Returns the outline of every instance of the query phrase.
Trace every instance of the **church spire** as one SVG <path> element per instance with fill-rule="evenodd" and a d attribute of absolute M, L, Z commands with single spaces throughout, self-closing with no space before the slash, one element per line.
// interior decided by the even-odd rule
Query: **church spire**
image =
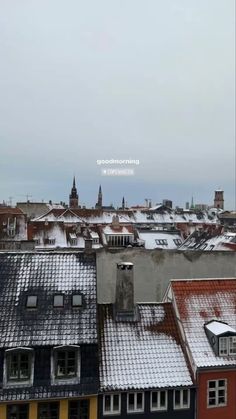
<path fill-rule="evenodd" d="M 126 209 L 125 208 L 125 199 L 123 196 L 122 203 L 122 210 Z"/>
<path fill-rule="evenodd" d="M 98 196 L 98 200 L 96 205 L 96 209 L 97 208 L 101 209 L 102 207 L 102 189 L 100 184 L 99 189 Z"/>
<path fill-rule="evenodd" d="M 73 185 L 71 190 L 71 194 L 69 196 L 69 207 L 72 208 L 77 208 L 79 203 L 78 195 L 76 187 L 75 179 L 75 175 L 73 178 Z"/>

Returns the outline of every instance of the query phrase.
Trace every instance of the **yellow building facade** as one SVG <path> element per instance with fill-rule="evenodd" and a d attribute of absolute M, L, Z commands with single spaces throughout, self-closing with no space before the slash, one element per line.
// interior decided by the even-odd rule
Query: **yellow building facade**
<path fill-rule="evenodd" d="M 38 407 L 40 403 L 54 402 L 58 402 L 59 406 L 58 419 L 70 419 L 69 414 L 69 402 L 71 401 L 75 402 L 79 400 L 85 400 L 89 401 L 89 410 L 88 419 L 97 419 L 98 414 L 97 411 L 97 395 L 78 399 L 71 399 L 53 400 L 33 401 L 17 403 L 16 402 L 8 403 L 0 403 L 0 419 L 11 419 L 11 416 L 9 416 L 9 407 L 15 405 L 19 406 L 23 404 L 28 404 L 28 418 L 23 419 L 39 419 L 39 411 Z M 78 411 L 78 419 L 80 419 L 80 415 Z M 17 419 L 18 419 L 18 415 L 13 417 Z M 21 415 L 19 418 L 21 419 Z"/>

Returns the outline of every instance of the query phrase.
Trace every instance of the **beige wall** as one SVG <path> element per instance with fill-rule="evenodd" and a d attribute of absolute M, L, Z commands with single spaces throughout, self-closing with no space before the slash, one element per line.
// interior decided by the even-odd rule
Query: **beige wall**
<path fill-rule="evenodd" d="M 160 301 L 171 278 L 207 278 L 236 277 L 236 252 L 192 252 L 164 251 L 158 250 L 132 249 L 128 248 L 120 251 L 100 249 L 97 253 L 97 267 L 98 303 L 110 302 L 114 302 L 115 297 L 116 263 L 122 261 L 126 261 L 134 263 L 134 298 L 136 302 L 147 302 Z"/>

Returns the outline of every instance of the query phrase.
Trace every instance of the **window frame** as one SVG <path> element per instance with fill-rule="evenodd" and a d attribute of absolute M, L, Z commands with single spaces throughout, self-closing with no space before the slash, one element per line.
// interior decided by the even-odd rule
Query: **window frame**
<path fill-rule="evenodd" d="M 65 298 L 64 294 L 62 294 L 56 293 L 58 294 L 54 294 L 53 299 L 53 308 L 60 309 L 60 308 L 64 308 L 65 302 Z M 62 305 L 55 305 L 55 298 L 58 297 L 62 297 Z"/>
<path fill-rule="evenodd" d="M 150 410 L 151 412 L 158 411 L 164 411 L 168 410 L 168 391 L 166 390 L 152 390 L 150 396 Z M 162 392 L 165 393 L 165 406 L 163 407 L 161 407 L 160 402 L 161 398 L 161 394 Z M 156 393 L 157 393 L 157 407 L 153 407 L 153 394 Z"/>
<path fill-rule="evenodd" d="M 232 335 L 230 336 L 220 336 L 219 339 L 218 344 L 219 342 L 219 347 L 218 352 L 219 350 L 219 356 L 223 357 L 226 356 L 232 356 L 236 355 L 236 343 L 232 341 L 234 337 L 236 340 L 236 336 L 232 336 Z M 235 350 L 233 353 L 232 349 L 235 344 Z M 223 349 L 223 342 L 225 342 L 225 346 Z M 224 350 L 224 354 L 223 352 Z"/>
<path fill-rule="evenodd" d="M 9 419 L 10 419 L 10 414 L 11 416 L 12 412 L 9 410 L 15 406 L 16 406 L 17 410 L 16 415 L 17 419 L 21 419 L 23 417 L 24 419 L 28 419 L 29 417 L 29 403 L 13 403 L 11 404 L 7 404 L 6 413 L 6 418 Z M 23 406 L 27 412 L 27 417 L 25 417 L 25 412 L 19 412 L 19 411 Z M 22 415 L 23 415 L 24 413 L 24 416 L 19 416 Z M 14 411 L 13 413 L 14 414 Z"/>
<path fill-rule="evenodd" d="M 4 370 L 3 383 L 4 387 L 9 387 L 22 386 L 22 385 L 26 386 L 30 386 L 33 384 L 34 370 L 34 351 L 32 348 L 22 347 L 16 347 L 18 348 L 13 348 L 5 350 L 4 363 Z M 22 354 L 26 355 L 27 353 L 28 357 L 28 368 L 29 372 L 28 377 L 22 378 L 22 380 L 19 376 L 20 372 L 20 363 L 21 363 L 19 358 Z M 15 355 L 17 356 L 17 367 L 18 373 L 17 371 L 18 377 L 16 378 L 10 378 L 10 370 L 11 360 L 10 358 Z"/>
<path fill-rule="evenodd" d="M 51 357 L 51 378 L 52 384 L 61 384 L 66 383 L 77 384 L 80 382 L 80 378 L 81 366 L 80 346 L 76 345 L 63 345 L 52 348 Z M 75 351 L 75 370 L 76 368 L 75 374 L 70 376 L 71 375 L 58 376 L 57 373 L 58 363 L 57 365 L 58 359 L 58 352 L 60 352 L 61 351 L 67 353 L 71 351 Z M 68 358 L 67 361 L 68 363 Z"/>
<path fill-rule="evenodd" d="M 212 380 L 208 380 L 207 383 L 207 408 L 214 408 L 223 407 L 227 406 L 227 379 L 225 378 L 219 378 L 221 379 Z M 216 403 L 213 405 L 209 404 L 210 396 L 209 392 L 212 392 L 215 391 L 215 397 Z M 219 395 L 219 391 L 221 391 L 223 390 L 225 391 L 224 395 L 225 401 L 224 403 L 219 403 L 219 398 L 223 396 L 221 396 Z M 214 387 L 210 387 L 210 382 L 215 382 L 216 384 L 216 386 Z M 224 381 L 225 382 L 224 386 L 220 386 L 219 383 L 220 381 Z"/>
<path fill-rule="evenodd" d="M 83 298 L 82 293 L 81 295 L 78 291 L 77 293 L 75 292 L 74 292 L 71 297 L 71 306 L 74 308 L 82 308 L 83 304 Z M 81 297 L 81 304 L 75 304 L 73 303 L 74 297 L 79 297 L 77 296 Z"/>
<path fill-rule="evenodd" d="M 121 411 L 121 394 L 119 393 L 114 393 L 110 394 L 104 394 L 103 397 L 103 415 L 120 415 Z M 119 408 L 118 410 L 114 410 L 114 396 L 118 396 L 119 398 Z M 109 396 L 110 398 L 110 410 L 108 411 L 105 410 L 105 398 Z"/>
<path fill-rule="evenodd" d="M 128 392 L 127 395 L 127 413 L 140 413 L 144 412 L 144 407 L 145 393 L 143 392 Z M 138 394 L 142 394 L 142 407 L 141 409 L 137 409 L 137 396 Z M 129 397 L 132 393 L 134 396 L 134 408 L 132 411 L 129 407 Z"/>
<path fill-rule="evenodd" d="M 230 355 L 232 356 L 236 355 L 236 336 L 229 336 L 228 341 L 229 356 Z M 234 347 L 234 353 L 232 350 Z M 235 341 L 232 340 L 235 339 Z"/>
<path fill-rule="evenodd" d="M 38 306 L 38 297 L 39 296 L 35 295 L 31 294 L 33 295 L 27 295 L 26 300 L 26 308 L 29 309 L 36 309 Z M 29 298 L 33 298 L 32 297 L 36 299 L 35 304 L 36 305 L 28 305 L 28 302 Z"/>
<path fill-rule="evenodd" d="M 55 405 L 57 412 L 57 418 L 59 419 L 60 415 L 60 405 L 59 401 L 39 401 L 38 404 L 38 409 L 37 418 L 40 419 L 40 413 L 41 415 L 40 408 L 44 406 L 47 411 L 47 413 L 51 413 L 50 410 L 50 409 L 52 406 L 52 404 L 56 404 Z"/>
<path fill-rule="evenodd" d="M 173 410 L 180 410 L 189 409 L 190 407 L 190 389 L 183 388 L 185 389 L 175 389 L 173 392 Z M 177 391 L 180 392 L 180 406 L 176 405 L 175 399 L 175 395 Z M 183 397 L 184 391 L 187 391 L 188 397 L 188 404 L 186 405 L 183 404 Z"/>

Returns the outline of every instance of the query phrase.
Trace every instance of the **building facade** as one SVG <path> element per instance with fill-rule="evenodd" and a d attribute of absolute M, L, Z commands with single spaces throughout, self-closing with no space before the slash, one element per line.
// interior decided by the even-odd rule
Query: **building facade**
<path fill-rule="evenodd" d="M 44 253 L 0 253 L 0 279 L 1 285 L 0 302 L 1 306 L 0 321 L 0 419 L 97 419 L 98 367 L 97 327 L 96 314 L 96 270 L 94 258 L 80 254 Z"/>

